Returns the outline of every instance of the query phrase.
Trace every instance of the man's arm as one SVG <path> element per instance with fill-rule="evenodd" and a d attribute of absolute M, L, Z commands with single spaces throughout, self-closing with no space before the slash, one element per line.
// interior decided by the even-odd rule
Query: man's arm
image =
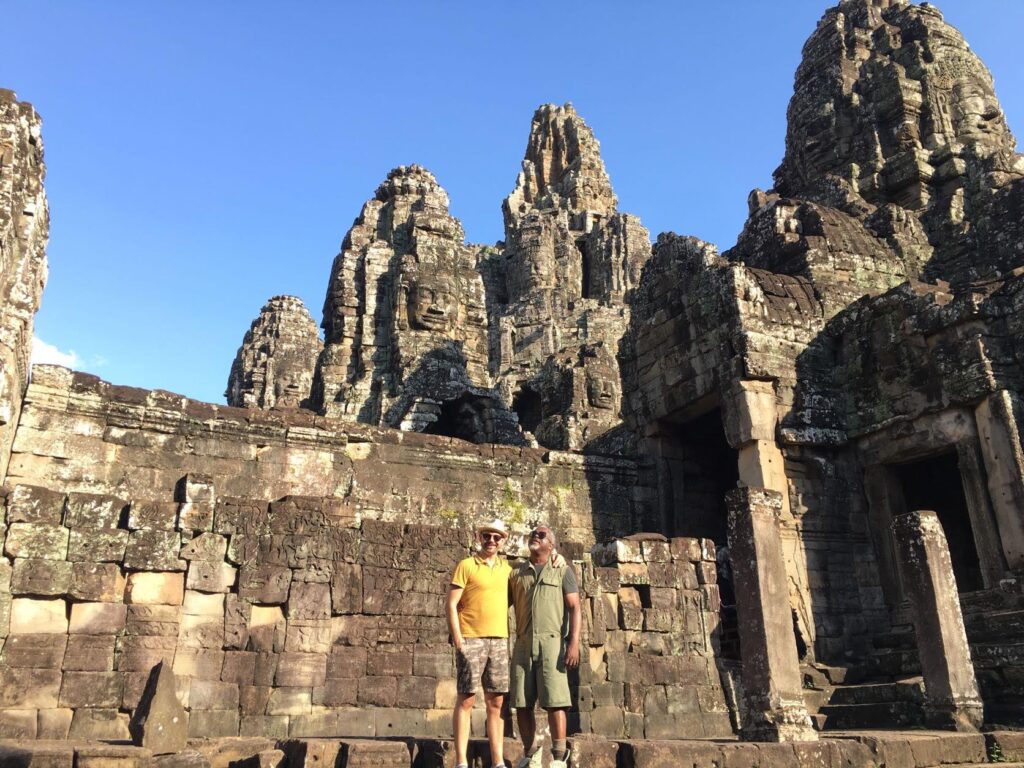
<path fill-rule="evenodd" d="M 447 593 L 446 606 L 446 616 L 450 635 L 454 645 L 457 650 L 461 650 L 463 639 L 461 632 L 458 614 L 458 605 L 463 594 L 464 588 L 451 584 Z"/>
<path fill-rule="evenodd" d="M 582 616 L 579 592 L 572 592 L 564 595 L 565 604 L 570 613 L 569 639 L 565 657 L 566 667 L 573 668 L 578 666 L 580 658 L 580 648 L 581 620 Z"/>

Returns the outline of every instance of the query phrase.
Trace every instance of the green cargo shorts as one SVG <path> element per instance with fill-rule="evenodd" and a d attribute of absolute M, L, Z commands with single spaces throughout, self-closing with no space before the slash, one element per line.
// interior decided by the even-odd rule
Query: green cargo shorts
<path fill-rule="evenodd" d="M 565 663 L 566 640 L 559 636 L 540 637 L 517 639 L 513 652 L 511 668 L 511 697 L 510 706 L 514 708 L 532 708 L 539 701 L 541 707 L 546 709 L 571 707 L 571 697 Z"/>

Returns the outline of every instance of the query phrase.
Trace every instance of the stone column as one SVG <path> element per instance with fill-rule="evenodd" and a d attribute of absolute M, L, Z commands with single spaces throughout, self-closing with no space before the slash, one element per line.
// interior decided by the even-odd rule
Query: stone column
<path fill-rule="evenodd" d="M 892 525 L 906 596 L 910 601 L 925 687 L 925 719 L 929 727 L 966 731 L 976 731 L 983 721 L 983 710 L 967 639 L 947 541 L 936 513 L 931 511 L 915 511 L 895 517 Z"/>
<path fill-rule="evenodd" d="M 787 578 L 779 527 L 782 497 L 778 492 L 757 488 L 742 487 L 729 492 L 726 497 L 728 508 L 729 542 L 737 604 L 744 690 L 747 707 L 747 716 L 741 731 L 741 738 L 748 741 L 811 741 L 817 739 L 804 702 L 801 676 L 788 594 Z"/>

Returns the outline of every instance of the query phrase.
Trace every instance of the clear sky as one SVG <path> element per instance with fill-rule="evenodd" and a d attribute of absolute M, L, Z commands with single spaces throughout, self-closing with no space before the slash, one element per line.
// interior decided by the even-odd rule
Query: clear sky
<path fill-rule="evenodd" d="M 693 234 L 728 249 L 743 224 L 749 190 L 768 187 L 783 153 L 786 109 L 803 43 L 830 2 L 814 0 L 699 2 L 452 1 L 367 3 L 188 0 L 142 2 L 13 0 L 3 8 L 4 42 L 0 49 L 0 83 L 34 104 L 42 116 L 51 207 L 50 278 L 35 325 L 38 338 L 89 371 L 115 383 L 174 391 L 221 403 L 230 365 L 246 329 L 268 297 L 285 292 L 302 297 L 318 323 L 332 260 L 348 227 L 391 167 L 417 162 L 431 169 L 445 188 L 471 242 L 492 243 L 502 237 L 501 200 L 513 189 L 534 109 L 542 103 L 571 101 L 596 133 L 622 210 L 638 215 L 650 230 Z M 1024 82 L 1019 53 L 1023 0 L 944 0 L 938 4 L 990 67 L 1012 129 L 1024 132 Z"/>

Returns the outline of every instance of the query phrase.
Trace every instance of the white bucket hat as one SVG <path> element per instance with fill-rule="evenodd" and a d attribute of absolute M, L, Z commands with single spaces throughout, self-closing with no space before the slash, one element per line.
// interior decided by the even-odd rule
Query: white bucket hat
<path fill-rule="evenodd" d="M 492 532 L 500 534 L 502 537 L 507 538 L 509 534 L 508 528 L 502 520 L 496 518 L 489 522 L 482 524 L 477 527 L 477 533 Z"/>

